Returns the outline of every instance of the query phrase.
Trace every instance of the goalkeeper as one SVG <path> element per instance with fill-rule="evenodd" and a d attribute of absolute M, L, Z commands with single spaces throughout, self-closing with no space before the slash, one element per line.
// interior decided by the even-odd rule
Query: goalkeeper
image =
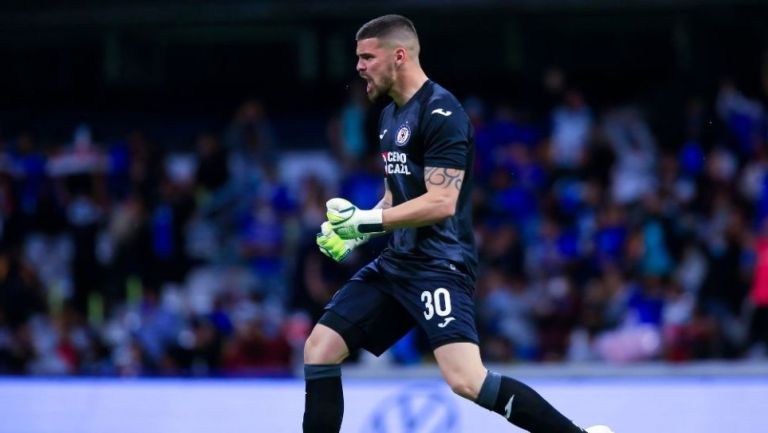
<path fill-rule="evenodd" d="M 511 423 L 534 433 L 584 433 L 527 385 L 486 369 L 481 360 L 475 323 L 472 297 L 478 264 L 473 236 L 471 199 L 474 141 L 470 121 L 456 98 L 444 88 L 428 79 L 419 65 L 419 42 L 413 24 L 403 16 L 387 15 L 368 22 L 357 33 L 357 71 L 366 82 L 366 90 L 371 101 L 388 95 L 394 101 L 381 112 L 379 135 L 385 175 L 385 196 L 374 209 L 362 210 L 343 198 L 333 198 L 327 202 L 327 222 L 322 225 L 316 241 L 322 252 L 335 260 L 344 260 L 352 250 L 373 236 L 387 232 L 392 234 L 387 247 L 380 256 L 357 272 L 334 296 L 306 342 L 304 353 L 306 393 L 303 433 L 339 433 L 343 414 L 343 399 L 340 364 L 352 349 L 363 348 L 378 356 L 415 326 L 419 326 L 426 334 L 443 377 L 455 393 L 505 417 Z M 589 433 L 610 433 L 607 427 L 596 426 L 588 428 Z"/>

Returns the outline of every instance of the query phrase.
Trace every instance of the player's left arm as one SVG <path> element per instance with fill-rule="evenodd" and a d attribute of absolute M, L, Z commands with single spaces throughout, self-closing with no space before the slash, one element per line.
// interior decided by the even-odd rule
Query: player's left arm
<path fill-rule="evenodd" d="M 344 199 L 331 199 L 327 204 L 327 216 L 333 227 L 334 232 L 344 239 L 352 239 L 360 236 L 389 231 L 400 228 L 411 228 L 431 225 L 449 218 L 455 214 L 470 153 L 471 126 L 468 118 L 459 105 L 452 101 L 440 100 L 431 105 L 425 110 L 428 114 L 424 120 L 424 179 L 426 192 L 415 198 L 391 207 L 384 206 L 368 210 L 361 210 Z"/>
<path fill-rule="evenodd" d="M 393 200 L 391 191 L 387 182 L 386 177 L 384 180 L 384 195 L 373 209 L 387 209 L 392 207 Z"/>
<path fill-rule="evenodd" d="M 327 203 L 327 216 L 334 232 L 342 239 L 359 239 L 362 235 L 366 241 L 371 236 L 375 236 L 399 228 L 408 228 L 426 226 L 439 222 L 454 215 L 464 176 L 464 170 L 453 168 L 426 166 L 424 173 L 424 180 L 427 191 L 422 195 L 392 207 L 386 195 L 375 208 L 368 210 L 361 210 L 346 200 L 339 198 L 330 199 Z"/>
<path fill-rule="evenodd" d="M 454 215 L 456 208 L 465 172 L 461 169 L 441 167 L 434 167 L 426 166 L 424 172 L 424 180 L 427 191 L 420 196 L 383 211 L 382 218 L 384 227 L 387 231 L 399 228 L 409 228 L 430 225 L 441 221 Z"/>
<path fill-rule="evenodd" d="M 424 134 L 424 180 L 426 193 L 389 209 L 384 210 L 382 215 L 383 225 L 386 230 L 426 226 L 437 223 L 451 217 L 455 214 L 470 154 L 471 127 L 468 118 L 456 101 L 446 99 L 432 100 L 426 110 Z"/>

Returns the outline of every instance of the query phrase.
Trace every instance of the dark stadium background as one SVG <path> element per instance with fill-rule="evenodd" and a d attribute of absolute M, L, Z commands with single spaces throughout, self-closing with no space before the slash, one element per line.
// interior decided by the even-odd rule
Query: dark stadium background
<path fill-rule="evenodd" d="M 369 17 L 390 12 L 404 12 L 416 22 L 424 46 L 423 61 L 431 76 L 461 96 L 476 95 L 492 101 L 509 101 L 521 107 L 533 106 L 542 71 L 556 65 L 568 71 L 569 78 L 601 105 L 632 100 L 654 108 L 652 119 L 666 133 L 675 133 L 664 107 L 673 107 L 694 93 L 710 96 L 723 76 L 735 77 L 743 89 L 754 95 L 762 94 L 759 77 L 766 41 L 766 4 L 759 1 L 599 1 L 409 1 L 381 2 L 288 1 L 175 2 L 157 1 L 49 2 L 1 6 L 0 23 L 3 130 L 6 135 L 33 125 L 42 137 L 60 140 L 69 136 L 71 119 L 86 116 L 102 134 L 121 133 L 127 116 L 151 130 L 180 142 L 190 138 L 164 130 L 186 122 L 223 127 L 236 105 L 249 96 L 261 99 L 280 123 L 321 118 L 342 103 L 348 85 L 354 81 L 354 31 Z M 286 146 L 323 146 L 317 139 L 325 135 L 315 128 L 313 140 L 287 135 Z"/>

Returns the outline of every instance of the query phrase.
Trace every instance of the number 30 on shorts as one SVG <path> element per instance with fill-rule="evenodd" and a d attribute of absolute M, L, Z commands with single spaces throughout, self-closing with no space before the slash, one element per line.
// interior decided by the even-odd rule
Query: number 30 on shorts
<path fill-rule="evenodd" d="M 434 316 L 435 312 L 438 316 L 443 317 L 447 316 L 451 314 L 451 305 L 450 292 L 444 288 L 438 288 L 433 291 L 434 292 L 426 290 L 421 293 L 421 300 L 424 304 L 426 309 L 423 313 L 426 320 L 430 320 Z"/>

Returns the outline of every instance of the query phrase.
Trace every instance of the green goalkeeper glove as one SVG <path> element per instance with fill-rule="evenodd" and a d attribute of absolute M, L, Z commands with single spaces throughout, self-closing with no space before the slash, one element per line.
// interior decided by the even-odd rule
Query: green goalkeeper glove
<path fill-rule="evenodd" d="M 354 239 L 373 234 L 384 232 L 382 220 L 382 209 L 362 210 L 347 200 L 342 198 L 334 198 L 327 201 L 326 205 L 327 209 L 326 215 L 332 227 L 333 231 L 343 239 Z"/>
<path fill-rule="evenodd" d="M 325 255 L 331 258 L 337 262 L 341 262 L 349 256 L 354 249 L 368 241 L 368 236 L 366 235 L 355 239 L 345 240 L 338 236 L 333 230 L 330 222 L 325 221 L 321 226 L 321 233 L 317 233 L 316 242 L 321 252 Z"/>

